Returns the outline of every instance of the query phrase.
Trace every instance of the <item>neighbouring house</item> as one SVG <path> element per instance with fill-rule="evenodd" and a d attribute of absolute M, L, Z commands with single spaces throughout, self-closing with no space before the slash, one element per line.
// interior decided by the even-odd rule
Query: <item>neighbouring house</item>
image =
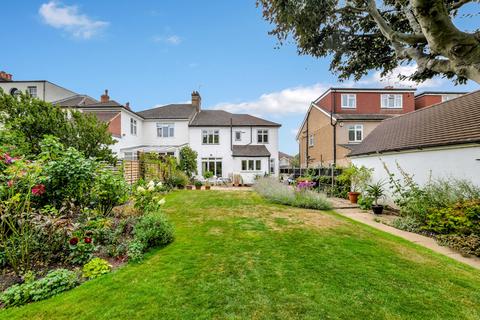
<path fill-rule="evenodd" d="M 9 74 L 4 71 L 0 71 L 0 88 L 5 92 L 9 94 L 14 95 L 21 93 L 21 92 L 30 94 L 31 96 L 47 102 L 51 102 L 71 97 L 77 95 L 76 93 L 46 80 L 33 80 L 21 81 L 13 80 L 12 74 Z"/>
<path fill-rule="evenodd" d="M 388 181 L 388 175 L 384 165 L 398 178 L 403 178 L 399 168 L 413 177 L 418 184 L 424 184 L 433 178 L 465 178 L 480 186 L 480 91 L 475 91 L 427 108 L 422 108 L 413 112 L 386 120 L 376 127 L 349 155 L 352 163 L 374 169 L 372 178 L 376 181 Z"/>
<path fill-rule="evenodd" d="M 457 92 L 437 91 L 425 91 L 415 96 L 415 109 L 417 110 L 422 108 L 427 107 L 456 98 L 467 93 L 468 92 Z"/>
<path fill-rule="evenodd" d="M 384 88 L 330 88 L 314 101 L 310 105 L 296 137 L 299 144 L 300 168 L 328 166 L 334 163 L 338 166 L 343 166 L 348 164 L 347 154 L 357 145 L 384 120 L 402 114 L 415 110 L 415 89 L 403 89 L 388 87 Z"/>
<path fill-rule="evenodd" d="M 294 157 L 285 153 L 280 151 L 278 154 L 280 172 L 282 172 L 282 170 L 287 170 L 292 168 L 293 166 L 292 161 Z"/>

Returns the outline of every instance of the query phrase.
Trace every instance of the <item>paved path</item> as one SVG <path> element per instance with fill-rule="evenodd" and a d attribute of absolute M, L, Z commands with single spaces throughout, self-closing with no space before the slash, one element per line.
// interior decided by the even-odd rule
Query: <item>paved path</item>
<path fill-rule="evenodd" d="M 480 270 L 480 258 L 474 257 L 465 257 L 450 248 L 438 245 L 436 241 L 432 238 L 424 236 L 418 234 L 397 229 L 379 222 L 374 221 L 375 217 L 370 212 L 359 209 L 357 205 L 349 206 L 348 201 L 340 199 L 330 199 L 336 212 L 342 215 L 388 233 L 395 235 L 412 242 L 449 257 L 458 261 L 469 265 Z"/>

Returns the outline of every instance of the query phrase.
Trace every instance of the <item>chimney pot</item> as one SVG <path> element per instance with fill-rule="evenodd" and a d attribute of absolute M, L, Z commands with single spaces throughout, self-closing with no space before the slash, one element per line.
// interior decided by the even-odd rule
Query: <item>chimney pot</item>
<path fill-rule="evenodd" d="M 126 109 L 130 110 L 130 103 L 128 102 L 127 101 L 125 105 Z"/>
<path fill-rule="evenodd" d="M 193 91 L 191 95 L 191 99 L 192 107 L 193 105 L 196 109 L 198 113 L 199 112 L 201 108 L 201 97 L 198 91 Z"/>

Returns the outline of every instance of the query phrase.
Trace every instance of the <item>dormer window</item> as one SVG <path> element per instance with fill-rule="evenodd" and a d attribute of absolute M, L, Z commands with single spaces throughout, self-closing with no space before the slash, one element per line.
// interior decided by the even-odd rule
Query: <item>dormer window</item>
<path fill-rule="evenodd" d="M 345 109 L 355 109 L 356 107 L 356 94 L 342 94 L 341 97 L 341 107 Z"/>
<path fill-rule="evenodd" d="M 403 98 L 401 94 L 382 94 L 381 99 L 381 107 L 389 109 L 390 108 L 402 108 L 403 104 Z"/>

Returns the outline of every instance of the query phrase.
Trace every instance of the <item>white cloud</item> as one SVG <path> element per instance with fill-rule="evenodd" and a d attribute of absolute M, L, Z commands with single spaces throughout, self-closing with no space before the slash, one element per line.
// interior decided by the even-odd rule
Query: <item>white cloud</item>
<path fill-rule="evenodd" d="M 220 103 L 213 107 L 215 109 L 220 109 L 236 113 L 243 113 L 276 115 L 297 114 L 302 114 L 307 110 L 311 102 L 321 95 L 328 87 L 320 83 L 309 86 L 301 86 L 290 88 L 275 92 L 263 94 L 257 99 L 249 102 L 233 103 Z"/>
<path fill-rule="evenodd" d="M 176 35 L 171 35 L 169 36 L 154 36 L 153 39 L 154 42 L 161 42 L 173 45 L 178 45 L 182 42 L 182 38 L 180 36 Z"/>
<path fill-rule="evenodd" d="M 358 81 L 356 84 L 361 85 L 375 85 L 386 86 L 403 87 L 426 88 L 437 87 L 441 86 L 445 83 L 445 79 L 437 78 L 429 79 L 422 83 L 418 83 L 414 81 L 408 80 L 401 80 L 398 75 L 408 76 L 412 74 L 416 71 L 417 67 L 414 63 L 414 65 L 410 65 L 400 66 L 396 68 L 389 74 L 383 77 L 381 76 L 381 72 L 377 71 L 371 76 L 363 80 Z"/>
<path fill-rule="evenodd" d="M 78 6 L 68 6 L 54 0 L 47 3 L 42 4 L 39 9 L 39 13 L 45 23 L 55 28 L 64 30 L 71 34 L 77 38 L 88 39 L 99 33 L 104 28 L 110 24 L 108 22 L 97 20 L 93 20 L 86 15 L 79 13 Z"/>

